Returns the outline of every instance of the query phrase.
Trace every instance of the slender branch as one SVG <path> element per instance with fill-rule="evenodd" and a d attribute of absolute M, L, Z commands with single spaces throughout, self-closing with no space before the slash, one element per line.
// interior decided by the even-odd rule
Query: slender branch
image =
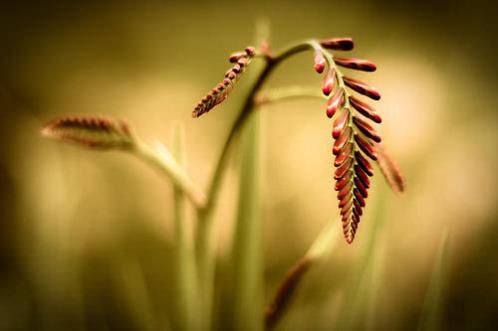
<path fill-rule="evenodd" d="M 175 187 L 176 188 L 184 192 L 186 196 L 193 204 L 198 209 L 202 208 L 205 204 L 206 199 L 204 195 L 194 184 L 183 168 L 179 165 L 175 159 L 167 149 L 162 149 L 161 152 L 155 150 L 137 138 L 136 141 L 132 147 L 132 152 L 146 163 L 162 172 L 171 179 Z"/>
<path fill-rule="evenodd" d="M 305 41 L 286 48 L 276 56 L 267 55 L 264 59 L 265 61 L 246 97 L 238 116 L 233 125 L 225 141 L 207 192 L 207 200 L 204 206 L 198 210 L 198 222 L 196 234 L 196 247 L 198 259 L 198 270 L 201 280 L 201 290 L 203 294 L 205 320 L 209 323 L 208 317 L 210 314 L 212 299 L 214 267 L 213 248 L 210 241 L 212 236 L 212 218 L 213 210 L 219 194 L 221 183 L 225 169 L 228 163 L 229 154 L 236 136 L 245 123 L 255 105 L 254 99 L 266 80 L 275 68 L 284 60 L 298 53 L 308 50 L 313 49 L 313 41 Z"/>
<path fill-rule="evenodd" d="M 318 90 L 314 87 L 300 86 L 288 86 L 290 87 L 277 88 L 262 92 L 257 95 L 255 99 L 255 105 L 261 106 L 272 103 L 294 99 L 301 98 L 311 98 L 316 99 L 327 100 L 327 98 L 322 92 Z"/>

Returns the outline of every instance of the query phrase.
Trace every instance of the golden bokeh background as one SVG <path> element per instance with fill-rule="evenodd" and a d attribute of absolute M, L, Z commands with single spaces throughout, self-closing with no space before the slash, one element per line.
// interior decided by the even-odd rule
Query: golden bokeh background
<path fill-rule="evenodd" d="M 243 79 L 228 101 L 203 118 L 193 120 L 189 114 L 200 97 L 218 82 L 228 67 L 227 55 L 252 43 L 257 20 L 270 22 L 272 49 L 301 39 L 350 36 L 357 42 L 352 55 L 372 59 L 380 67 L 376 73 L 356 75 L 377 86 L 384 98 L 376 105 L 385 119 L 380 129 L 387 147 L 403 169 L 408 184 L 404 196 L 394 196 L 378 175 L 355 243 L 350 246 L 341 241 L 322 264 L 310 273 L 278 328 L 282 330 L 331 330 L 346 315 L 354 329 L 415 329 L 418 324 L 442 233 L 449 231 L 449 243 L 439 309 L 444 329 L 492 329 L 498 324 L 497 175 L 497 93 L 496 32 L 492 27 L 494 5 L 486 1 L 328 1 L 312 0 L 303 2 L 280 1 L 170 2 L 21 2 L 1 5 L 0 119 L 0 330 L 169 329 L 175 298 L 171 289 L 172 195 L 170 184 L 139 161 L 120 153 L 96 153 L 40 138 L 39 128 L 53 117 L 69 114 L 98 114 L 127 118 L 146 141 L 170 143 L 172 128 L 179 122 L 185 126 L 189 172 L 200 187 L 205 188 L 241 100 L 238 90 L 248 88 Z M 264 276 L 267 301 L 288 267 L 304 253 L 322 227 L 337 214 L 331 176 L 330 123 L 324 115 L 324 104 L 314 100 L 292 101 L 266 106 L 262 111 L 262 190 L 264 234 Z M 231 162 L 216 213 L 220 271 L 227 262 L 236 206 L 237 163 Z M 302 54 L 281 66 L 266 87 L 302 84 L 319 86 L 320 78 L 313 72 L 311 54 Z M 218 301 L 218 316 L 222 316 L 230 295 L 222 291 Z M 219 284 L 223 284 L 224 272 L 219 272 Z"/>

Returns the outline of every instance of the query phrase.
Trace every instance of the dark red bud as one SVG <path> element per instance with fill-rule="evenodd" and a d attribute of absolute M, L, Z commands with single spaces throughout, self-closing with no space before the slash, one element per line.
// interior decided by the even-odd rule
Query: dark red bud
<path fill-rule="evenodd" d="M 358 163 L 364 172 L 369 176 L 373 176 L 373 169 L 370 163 L 362 156 L 360 152 L 356 151 L 355 153 L 355 157 Z"/>
<path fill-rule="evenodd" d="M 244 52 L 237 52 L 235 53 L 234 53 L 229 56 L 229 60 L 231 63 L 235 63 L 236 62 L 240 59 L 248 55 Z"/>
<path fill-rule="evenodd" d="M 348 160 L 344 162 L 341 166 L 337 168 L 334 175 L 334 179 L 337 179 L 335 180 L 342 178 L 348 171 L 351 167 L 351 165 L 353 161 L 350 157 Z"/>
<path fill-rule="evenodd" d="M 255 48 L 251 46 L 250 46 L 246 48 L 245 51 L 247 55 L 247 56 L 251 57 L 255 56 L 256 52 Z"/>
<path fill-rule="evenodd" d="M 359 181 L 358 177 L 355 177 L 354 182 L 356 187 L 360 192 L 364 198 L 366 198 L 368 197 L 368 193 L 367 190 L 360 180 Z"/>
<path fill-rule="evenodd" d="M 346 173 L 341 179 L 337 180 L 337 181 L 334 188 L 335 188 L 336 191 L 340 191 L 350 180 L 352 175 L 352 172 L 350 171 Z"/>
<path fill-rule="evenodd" d="M 378 143 L 382 142 L 381 141 L 381 138 L 372 126 L 366 122 L 355 116 L 353 116 L 353 122 L 358 129 L 367 137 Z"/>
<path fill-rule="evenodd" d="M 328 49 L 347 51 L 352 50 L 354 46 L 353 40 L 350 38 L 330 38 L 332 39 L 328 39 L 320 41 L 321 46 Z"/>
<path fill-rule="evenodd" d="M 237 74 L 241 72 L 242 70 L 241 66 L 238 64 L 236 64 L 232 69 L 232 71 L 236 73 Z"/>
<path fill-rule="evenodd" d="M 349 181 L 339 192 L 337 196 L 338 200 L 342 200 L 351 190 L 353 185 L 352 181 Z M 346 204 L 345 208 L 347 206 Z"/>
<path fill-rule="evenodd" d="M 375 110 L 375 109 L 366 103 L 363 102 L 353 96 L 349 96 L 349 100 L 352 106 L 361 114 L 377 123 L 381 123 L 382 121 L 381 117 L 380 116 Z"/>
<path fill-rule="evenodd" d="M 359 93 L 371 98 L 371 99 L 378 100 L 381 98 L 380 94 L 372 87 L 361 81 L 354 79 L 346 77 L 343 77 L 344 83 L 350 88 Z"/>
<path fill-rule="evenodd" d="M 352 192 L 349 192 L 347 196 L 344 199 L 340 200 L 339 205 L 338 204 L 339 208 L 345 207 L 344 206 L 348 203 L 349 203 L 350 200 L 352 196 Z"/>
<path fill-rule="evenodd" d="M 342 150 L 346 143 L 347 143 L 351 136 L 352 130 L 350 127 L 346 127 L 346 128 L 335 142 L 333 148 L 333 153 L 334 155 L 338 155 Z"/>
<path fill-rule="evenodd" d="M 365 207 L 365 201 L 363 197 L 356 187 L 353 191 L 355 198 L 358 202 L 361 205 L 359 206 Z"/>
<path fill-rule="evenodd" d="M 334 58 L 334 60 L 336 64 L 347 68 L 364 71 L 371 72 L 375 71 L 377 69 L 376 65 L 372 62 L 371 61 L 354 58 Z"/>
<path fill-rule="evenodd" d="M 355 199 L 353 202 L 354 208 L 356 210 L 356 214 L 358 214 L 358 217 L 362 215 L 363 211 L 362 213 L 362 208 Z"/>
<path fill-rule="evenodd" d="M 370 186 L 370 181 L 366 173 L 357 165 L 354 166 L 354 171 L 358 178 L 359 178 L 366 188 L 369 188 Z"/>
<path fill-rule="evenodd" d="M 376 161 L 377 159 L 377 154 L 373 146 L 367 141 L 355 133 L 354 138 L 355 140 L 362 151 L 373 160 Z"/>

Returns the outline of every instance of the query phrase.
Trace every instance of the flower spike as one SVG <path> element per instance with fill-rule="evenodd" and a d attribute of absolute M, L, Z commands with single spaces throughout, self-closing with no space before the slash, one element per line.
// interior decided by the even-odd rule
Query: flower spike
<path fill-rule="evenodd" d="M 234 53 L 229 56 L 229 62 L 235 64 L 225 74 L 224 80 L 220 83 L 207 94 L 203 98 L 196 106 L 192 114 L 192 117 L 196 118 L 207 112 L 225 100 L 233 89 L 235 84 L 243 73 L 256 53 L 254 47 L 248 47 L 243 51 Z"/>

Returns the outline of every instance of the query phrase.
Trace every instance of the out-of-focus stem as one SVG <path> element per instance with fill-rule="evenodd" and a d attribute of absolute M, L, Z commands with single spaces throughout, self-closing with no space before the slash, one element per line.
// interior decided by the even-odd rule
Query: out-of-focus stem
<path fill-rule="evenodd" d="M 206 197 L 194 184 L 183 168 L 178 163 L 168 150 L 165 147 L 160 153 L 139 139 L 136 139 L 136 141 L 132 147 L 132 151 L 136 156 L 144 161 L 144 162 L 157 169 L 171 179 L 175 187 L 183 191 L 187 197 L 193 204 L 198 209 L 205 205 Z"/>
<path fill-rule="evenodd" d="M 288 271 L 285 277 L 280 284 L 265 312 L 265 326 L 266 330 L 271 330 L 281 318 L 291 302 L 297 288 L 301 282 L 304 276 L 310 268 L 326 255 L 327 252 L 333 248 L 339 237 L 338 232 L 334 228 L 338 221 L 331 221 L 322 230 L 318 237 L 314 241 L 304 256 L 301 257 Z"/>
<path fill-rule="evenodd" d="M 212 237 L 213 210 L 220 190 L 221 183 L 225 169 L 228 163 L 229 153 L 233 145 L 233 143 L 240 130 L 244 125 L 255 105 L 255 97 L 267 79 L 273 71 L 281 62 L 298 53 L 308 50 L 313 49 L 313 41 L 306 41 L 288 47 L 275 56 L 266 56 L 259 72 L 255 75 L 254 82 L 247 94 L 238 116 L 233 125 L 225 141 L 207 192 L 207 201 L 203 208 L 198 209 L 198 221 L 196 235 L 196 246 L 198 261 L 198 271 L 200 278 L 200 284 L 204 309 L 204 320 L 209 323 L 206 327 L 210 327 L 209 317 L 211 314 L 214 274 L 214 250 L 211 243 Z"/>

